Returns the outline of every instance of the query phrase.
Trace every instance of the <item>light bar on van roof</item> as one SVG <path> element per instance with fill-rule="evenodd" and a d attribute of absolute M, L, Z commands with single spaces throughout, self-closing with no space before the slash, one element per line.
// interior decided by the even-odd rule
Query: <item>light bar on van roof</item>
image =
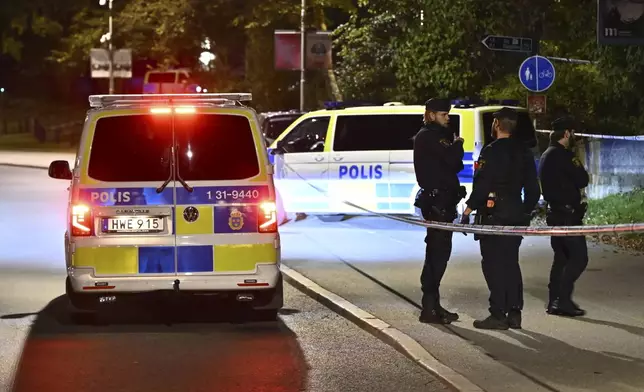
<path fill-rule="evenodd" d="M 497 100 L 491 100 L 485 101 L 474 99 L 457 99 L 451 101 L 451 104 L 460 107 L 468 107 L 489 106 L 493 105 L 510 106 L 520 106 L 520 101 L 511 99 Z"/>
<path fill-rule="evenodd" d="M 113 95 L 93 95 L 89 96 L 89 102 L 91 107 L 98 108 L 110 105 L 121 104 L 169 103 L 227 103 L 233 101 L 252 101 L 252 93 L 202 93 L 200 94 L 135 94 Z"/>

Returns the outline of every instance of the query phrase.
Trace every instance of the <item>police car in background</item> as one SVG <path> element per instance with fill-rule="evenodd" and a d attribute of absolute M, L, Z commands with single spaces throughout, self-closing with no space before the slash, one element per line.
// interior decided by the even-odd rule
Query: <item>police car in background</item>
<path fill-rule="evenodd" d="M 284 131 L 269 148 L 275 167 L 275 182 L 278 193 L 278 209 L 288 213 L 302 213 L 320 216 L 366 214 L 364 210 L 353 207 L 342 201 L 347 201 L 374 212 L 388 214 L 412 215 L 417 213 L 413 204 L 419 188 L 416 182 L 413 164 L 413 138 L 422 125 L 425 108 L 420 105 L 386 104 L 382 106 L 361 106 L 347 107 L 340 103 L 327 103 L 327 109 L 310 112 L 302 116 Z M 518 107 L 518 101 L 497 101 L 479 102 L 459 100 L 453 101 L 450 113 L 450 126 L 455 134 L 464 138 L 464 169 L 458 176 L 470 194 L 475 163 L 483 147 L 492 141 L 491 133 L 492 115 L 503 106 L 513 108 L 519 112 L 517 135 L 532 146 L 536 147 L 536 133 L 526 108 Z M 463 211 L 465 199 L 459 206 L 459 212 Z"/>
<path fill-rule="evenodd" d="M 272 169 L 254 110 L 239 103 L 251 99 L 251 94 L 151 94 L 90 96 L 91 109 L 87 115 L 74 167 L 70 168 L 67 161 L 52 161 L 48 172 L 51 177 L 71 181 L 65 249 L 67 271 L 66 292 L 75 311 L 96 311 L 100 305 L 128 297 L 164 292 L 170 294 L 215 295 L 246 304 L 265 317 L 274 318 L 283 304 L 282 279 L 280 268 L 280 239 L 278 234 Z"/>
<path fill-rule="evenodd" d="M 282 134 L 284 130 L 303 114 L 306 112 L 296 111 L 298 110 L 290 110 L 292 111 L 269 112 L 260 113 L 259 117 L 261 130 L 268 145 L 274 142 L 277 137 Z"/>

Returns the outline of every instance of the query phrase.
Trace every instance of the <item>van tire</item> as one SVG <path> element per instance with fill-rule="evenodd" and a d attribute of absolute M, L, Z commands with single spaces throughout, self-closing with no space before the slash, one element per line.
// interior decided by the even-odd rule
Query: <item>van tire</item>
<path fill-rule="evenodd" d="M 66 279 L 66 295 L 71 306 L 73 312 L 93 313 L 97 311 L 98 306 L 97 297 L 93 295 L 83 294 L 79 294 L 73 291 L 69 276 Z"/>
<path fill-rule="evenodd" d="M 283 286 L 283 277 L 281 271 L 271 298 L 268 302 L 257 307 L 253 308 L 253 311 L 258 314 L 267 312 L 269 316 L 273 313 L 275 313 L 274 319 L 277 315 L 278 311 L 282 308 L 284 303 Z"/>
<path fill-rule="evenodd" d="M 320 221 L 327 223 L 334 223 L 343 221 L 347 219 L 347 216 L 343 214 L 339 214 L 335 215 L 319 215 L 317 216 Z"/>
<path fill-rule="evenodd" d="M 277 320 L 277 318 L 279 310 L 277 309 L 264 309 L 260 310 L 255 310 L 254 315 L 255 319 L 259 321 L 273 321 Z"/>

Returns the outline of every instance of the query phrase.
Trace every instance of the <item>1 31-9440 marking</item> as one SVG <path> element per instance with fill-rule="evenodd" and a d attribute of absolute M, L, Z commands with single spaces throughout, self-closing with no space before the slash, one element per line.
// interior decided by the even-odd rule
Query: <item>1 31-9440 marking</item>
<path fill-rule="evenodd" d="M 216 199 L 216 200 L 237 199 L 257 199 L 260 195 L 260 191 L 256 190 L 243 190 L 221 191 L 210 191 L 206 192 L 209 200 Z"/>

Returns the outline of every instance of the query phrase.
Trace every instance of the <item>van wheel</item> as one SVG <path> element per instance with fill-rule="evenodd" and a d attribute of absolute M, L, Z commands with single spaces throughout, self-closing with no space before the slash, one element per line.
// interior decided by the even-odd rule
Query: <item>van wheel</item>
<path fill-rule="evenodd" d="M 342 222 L 340 221 L 346 220 L 347 216 L 343 214 L 339 214 L 337 215 L 318 215 L 318 219 L 322 221 L 322 222 L 329 223 Z"/>
<path fill-rule="evenodd" d="M 73 291 L 69 276 L 66 279 L 66 295 L 68 299 L 70 304 L 75 311 L 86 312 L 96 312 L 98 307 L 97 297 L 93 295 L 87 294 L 79 294 Z"/>
<path fill-rule="evenodd" d="M 259 321 L 274 321 L 277 319 L 278 313 L 278 309 L 262 309 L 260 310 L 255 310 L 254 313 L 254 317 Z"/>
<path fill-rule="evenodd" d="M 253 317 L 260 320 L 265 321 L 273 321 L 277 319 L 278 312 L 282 308 L 284 304 L 283 281 L 283 277 L 281 273 L 280 273 L 278 281 L 274 290 L 269 300 L 261 305 L 253 309 Z"/>

